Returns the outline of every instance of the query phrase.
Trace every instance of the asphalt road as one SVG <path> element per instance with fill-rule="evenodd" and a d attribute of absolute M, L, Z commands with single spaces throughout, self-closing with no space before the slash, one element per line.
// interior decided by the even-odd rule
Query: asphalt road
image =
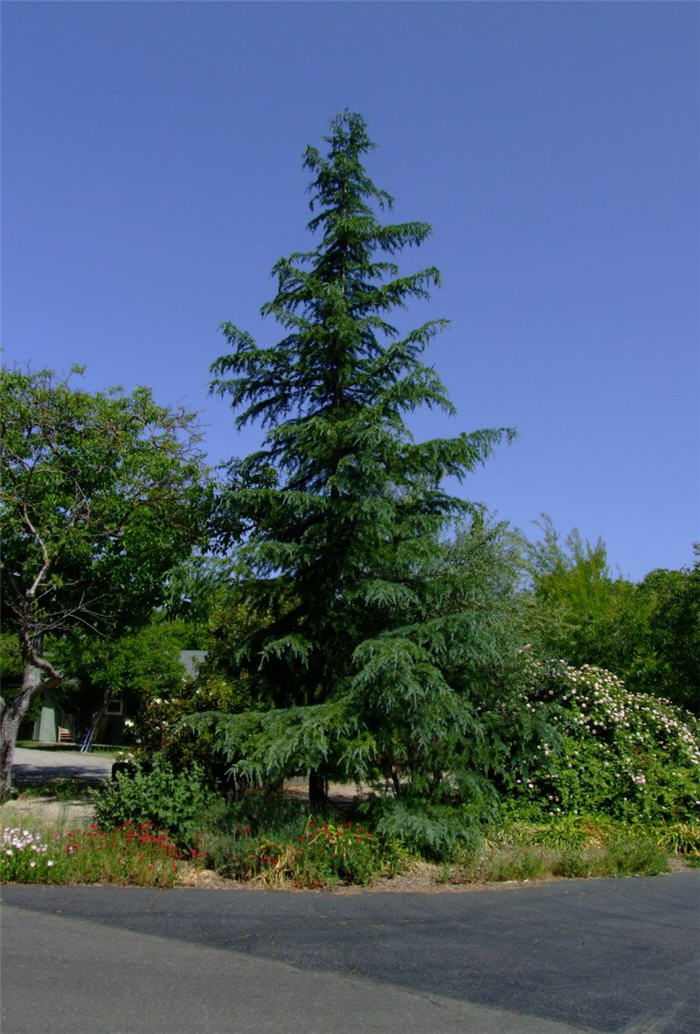
<path fill-rule="evenodd" d="M 700 871 L 651 878 L 573 881 L 463 893 L 428 894 L 334 894 L 219 890 L 10 886 L 3 888 L 2 939 L 2 1034 L 320 1034 L 464 1034 L 569 1034 L 583 1030 L 625 1034 L 696 1034 L 699 1024 L 697 945 Z"/>

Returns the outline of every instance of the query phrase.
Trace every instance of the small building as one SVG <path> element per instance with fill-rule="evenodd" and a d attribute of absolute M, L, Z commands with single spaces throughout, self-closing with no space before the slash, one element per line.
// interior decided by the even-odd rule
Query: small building
<path fill-rule="evenodd" d="M 42 696 L 41 709 L 28 738 L 39 742 L 76 744 L 90 728 L 97 708 L 93 706 L 89 713 L 79 711 L 71 712 L 61 706 L 50 691 Z M 121 745 L 128 739 L 126 721 L 130 718 L 124 696 L 115 689 L 115 695 L 108 700 L 96 724 L 91 742 L 95 744 Z M 192 681 L 197 675 L 200 666 L 206 657 L 206 650 L 181 650 L 179 656 L 179 661 L 184 670 L 183 681 Z"/>

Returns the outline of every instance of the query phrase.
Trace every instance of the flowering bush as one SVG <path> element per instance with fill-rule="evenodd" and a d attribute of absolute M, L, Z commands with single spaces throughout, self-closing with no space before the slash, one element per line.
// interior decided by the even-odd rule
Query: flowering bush
<path fill-rule="evenodd" d="M 170 839 L 167 832 L 155 829 L 148 823 L 138 825 L 128 822 L 118 829 L 103 831 L 96 826 L 57 836 L 54 843 L 56 863 L 49 882 L 72 883 L 108 883 L 171 886 L 176 878 L 182 853 Z"/>
<path fill-rule="evenodd" d="M 512 774 L 507 788 L 518 809 L 525 814 L 555 816 L 568 813 L 602 812 L 618 818 L 656 823 L 667 821 L 694 822 L 700 813 L 700 724 L 692 715 L 655 696 L 628 693 L 619 677 L 590 665 L 578 669 L 561 662 L 533 665 L 531 685 L 523 701 L 526 709 L 546 719 L 554 731 L 550 741 L 539 746 L 529 765 Z"/>
<path fill-rule="evenodd" d="M 381 846 L 371 832 L 359 824 L 317 820 L 310 817 L 303 833 L 298 836 L 295 858 L 294 881 L 301 886 L 331 884 L 339 881 L 363 885 L 370 884 L 383 869 Z"/>

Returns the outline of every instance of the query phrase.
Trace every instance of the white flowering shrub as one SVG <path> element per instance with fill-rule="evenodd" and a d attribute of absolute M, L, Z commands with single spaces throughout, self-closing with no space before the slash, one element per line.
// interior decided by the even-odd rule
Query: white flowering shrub
<path fill-rule="evenodd" d="M 540 744 L 526 766 L 512 774 L 507 791 L 520 811 L 535 816 L 601 812 L 620 819 L 654 822 L 697 822 L 700 818 L 700 723 L 694 716 L 655 696 L 629 693 L 620 679 L 610 672 L 591 666 L 576 668 L 561 662 L 534 663 L 522 705 L 534 716 L 545 719 L 553 730 L 550 742 Z"/>

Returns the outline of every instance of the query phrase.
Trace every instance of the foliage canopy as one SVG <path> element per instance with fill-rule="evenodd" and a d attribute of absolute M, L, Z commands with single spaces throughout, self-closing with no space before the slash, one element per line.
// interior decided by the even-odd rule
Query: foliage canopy
<path fill-rule="evenodd" d="M 605 544 L 600 540 L 594 545 L 583 541 L 575 529 L 562 543 L 549 518 L 544 517 L 540 524 L 542 539 L 527 549 L 533 592 L 529 626 L 531 639 L 543 656 L 557 657 L 577 666 L 591 664 L 604 668 L 622 678 L 629 690 L 660 696 L 697 713 L 700 706 L 700 563 L 697 558 L 693 568 L 674 571 L 657 568 L 636 584 L 610 574 Z"/>
<path fill-rule="evenodd" d="M 43 690 L 55 688 L 64 678 L 45 652 L 47 637 L 90 631 L 104 636 L 145 621 L 162 593 L 165 572 L 201 538 L 203 507 L 206 495 L 191 414 L 157 406 L 147 388 L 138 388 L 129 396 L 117 391 L 93 394 L 74 388 L 69 381 L 57 381 L 49 371 L 25 372 L 14 370 L 0 373 L 0 459 L 2 470 L 0 497 L 4 552 L 1 576 L 6 626 L 18 634 L 24 672 L 20 689 L 11 702 L 0 701 L 0 776 L 7 787 L 13 746 L 18 725 L 32 700 Z"/>

